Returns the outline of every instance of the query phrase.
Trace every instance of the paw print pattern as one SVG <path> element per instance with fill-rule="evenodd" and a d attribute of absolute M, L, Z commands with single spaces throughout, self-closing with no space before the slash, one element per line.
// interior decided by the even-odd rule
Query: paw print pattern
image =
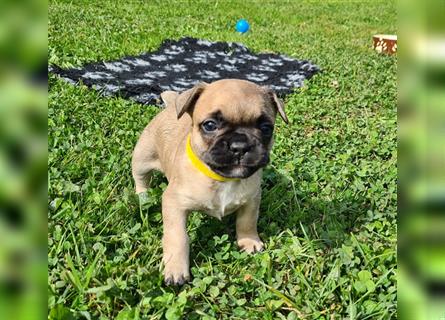
<path fill-rule="evenodd" d="M 304 80 L 310 78 L 320 70 L 317 66 L 306 60 L 299 60 L 280 54 L 261 53 L 255 54 L 242 44 L 229 42 L 213 42 L 206 40 L 190 38 L 183 38 L 179 40 L 165 40 L 156 52 L 146 53 L 136 56 L 128 56 L 118 60 L 86 64 L 80 68 L 63 69 L 57 66 L 50 66 L 49 71 L 74 84 L 82 83 L 100 92 L 106 96 L 115 95 L 134 100 L 143 104 L 153 104 L 161 106 L 160 93 L 166 90 L 183 91 L 188 89 L 200 81 L 212 82 L 223 78 L 233 78 L 249 80 L 261 85 L 267 85 L 274 89 L 281 96 L 292 92 L 294 88 L 301 86 Z"/>

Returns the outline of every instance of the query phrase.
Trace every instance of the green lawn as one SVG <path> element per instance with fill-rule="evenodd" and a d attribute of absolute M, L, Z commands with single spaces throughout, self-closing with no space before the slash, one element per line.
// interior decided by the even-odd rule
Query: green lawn
<path fill-rule="evenodd" d="M 259 229 L 267 250 L 253 256 L 238 252 L 235 242 L 233 216 L 220 221 L 199 213 L 190 216 L 192 282 L 180 288 L 163 286 L 161 263 L 161 228 L 160 198 L 167 181 L 159 174 L 150 190 L 150 201 L 141 208 L 134 194 L 130 166 L 132 150 L 142 129 L 160 109 L 144 106 L 119 98 L 106 98 L 87 88 L 73 86 L 51 75 L 49 79 L 49 209 L 48 213 L 49 269 L 49 315 L 56 319 L 78 318 L 161 319 L 338 319 L 396 319 L 396 70 L 397 58 L 379 55 L 371 49 L 371 36 L 376 33 L 396 33 L 396 6 L 392 1 L 361 3 L 340 2 L 264 1 L 173 2 L 167 1 L 49 1 L 49 61 L 65 67 L 105 59 L 109 60 L 156 49 L 164 39 L 190 36 L 212 40 L 242 42 L 257 52 L 277 52 L 312 61 L 321 67 L 322 71 L 285 99 L 290 126 L 278 119 L 271 164 L 265 169 Z M 244 36 L 233 31 L 234 22 L 242 16 L 251 22 L 251 31 Z"/>

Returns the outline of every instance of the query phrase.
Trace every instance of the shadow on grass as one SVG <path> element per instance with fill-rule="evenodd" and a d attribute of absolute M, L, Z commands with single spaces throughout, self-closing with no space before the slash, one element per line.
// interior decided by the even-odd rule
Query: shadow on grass
<path fill-rule="evenodd" d="M 358 228 L 367 212 L 372 207 L 368 199 L 356 197 L 341 197 L 328 201 L 318 199 L 320 193 L 299 189 L 298 183 L 284 175 L 271 168 L 267 168 L 263 173 L 262 196 L 258 226 L 258 231 L 263 241 L 267 243 L 268 239 L 285 231 L 289 231 L 300 237 L 307 237 L 322 248 L 331 248 L 340 246 L 353 230 Z M 236 215 L 232 214 L 220 221 L 214 218 L 203 216 L 198 226 L 189 232 L 191 239 L 191 258 L 198 262 L 202 259 L 201 253 L 206 252 L 204 256 L 215 254 L 219 249 L 212 240 L 214 236 L 220 237 L 225 234 L 229 234 L 229 239 L 234 241 L 236 237 L 235 226 Z M 189 219 L 193 219 L 199 213 L 193 213 Z M 305 174 L 298 173 L 293 176 L 301 177 Z"/>

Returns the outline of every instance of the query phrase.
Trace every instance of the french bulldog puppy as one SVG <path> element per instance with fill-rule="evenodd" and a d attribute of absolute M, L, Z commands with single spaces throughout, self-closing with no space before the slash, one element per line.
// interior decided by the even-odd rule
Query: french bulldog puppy
<path fill-rule="evenodd" d="M 164 277 L 166 284 L 180 285 L 190 279 L 189 264 L 189 240 L 186 230 L 187 215 L 192 211 L 201 211 L 219 219 L 231 213 L 236 213 L 236 225 L 237 243 L 241 250 L 251 253 L 262 250 L 263 244 L 257 233 L 257 223 L 261 194 L 260 186 L 263 167 L 268 163 L 273 140 L 274 123 L 277 113 L 288 123 L 283 104 L 272 90 L 244 80 L 226 79 L 207 84 L 202 82 L 188 90 L 181 93 L 170 91 L 162 92 L 161 97 L 166 106 L 147 126 L 142 133 L 133 152 L 132 165 L 132 173 L 135 183 L 136 193 L 143 193 L 147 190 L 150 172 L 155 169 L 163 172 L 168 180 L 168 185 L 162 197 Z"/>

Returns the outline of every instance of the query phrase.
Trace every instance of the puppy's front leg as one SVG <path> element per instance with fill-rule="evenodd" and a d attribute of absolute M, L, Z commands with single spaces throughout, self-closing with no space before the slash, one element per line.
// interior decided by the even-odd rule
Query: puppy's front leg
<path fill-rule="evenodd" d="M 259 206 L 261 197 L 259 193 L 258 196 L 248 202 L 242 207 L 238 210 L 237 214 L 236 223 L 237 243 L 241 250 L 251 253 L 257 252 L 262 250 L 264 246 L 258 235 L 257 230 L 257 223 L 259 212 Z"/>
<path fill-rule="evenodd" d="M 181 206 L 177 198 L 174 193 L 169 192 L 169 188 L 163 193 L 162 202 L 163 230 L 163 252 L 164 274 L 164 280 L 167 285 L 181 285 L 190 279 L 189 266 L 189 239 L 186 232 L 187 214 L 186 210 L 181 209 Z"/>

